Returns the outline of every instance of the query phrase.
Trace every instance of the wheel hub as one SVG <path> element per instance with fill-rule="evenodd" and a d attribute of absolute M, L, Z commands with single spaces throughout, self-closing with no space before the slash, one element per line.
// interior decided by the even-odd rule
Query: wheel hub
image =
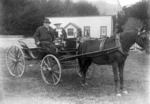
<path fill-rule="evenodd" d="M 11 61 L 17 62 L 19 60 L 15 59 Z"/>
<path fill-rule="evenodd" d="M 16 59 L 12 60 L 15 62 L 22 62 L 20 60 Z"/>
<path fill-rule="evenodd" d="M 52 68 L 48 68 L 49 71 L 52 71 Z"/>

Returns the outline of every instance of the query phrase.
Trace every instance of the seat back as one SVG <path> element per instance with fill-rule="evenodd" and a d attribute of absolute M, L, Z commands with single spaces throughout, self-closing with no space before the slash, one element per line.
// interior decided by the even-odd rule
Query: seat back
<path fill-rule="evenodd" d="M 67 50 L 72 49 L 76 49 L 77 47 L 77 39 L 75 38 L 67 38 L 69 39 L 65 39 L 66 43 L 66 45 L 65 49 Z"/>
<path fill-rule="evenodd" d="M 21 47 L 27 49 L 27 48 L 32 49 L 38 48 L 35 43 L 35 42 L 33 38 L 24 38 L 26 39 L 22 39 L 18 40 L 19 43 Z"/>

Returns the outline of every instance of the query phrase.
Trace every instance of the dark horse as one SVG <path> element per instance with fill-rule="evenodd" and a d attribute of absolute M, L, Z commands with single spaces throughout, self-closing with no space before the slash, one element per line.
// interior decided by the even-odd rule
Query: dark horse
<path fill-rule="evenodd" d="M 149 53 L 149 39 L 147 34 L 143 29 L 139 29 L 137 30 L 133 30 L 125 32 L 120 33 L 119 40 L 119 45 L 120 47 L 116 50 L 109 51 L 99 55 L 95 56 L 88 55 L 83 57 L 78 58 L 79 65 L 80 67 L 80 71 L 82 75 L 82 81 L 83 85 L 86 85 L 86 73 L 88 68 L 92 62 L 99 65 L 111 65 L 113 70 L 115 85 L 115 89 L 117 96 L 121 96 L 120 90 L 124 93 L 128 93 L 124 88 L 123 78 L 123 74 L 125 62 L 129 51 L 131 46 L 135 43 L 136 43 L 143 49 L 148 53 Z M 81 54 L 87 53 L 90 52 L 98 51 L 100 48 L 99 49 L 100 44 L 100 40 L 85 40 L 85 41 L 79 44 L 78 53 Z M 103 48 L 104 50 L 107 49 L 112 48 L 115 46 L 116 42 L 116 36 L 112 36 L 109 38 L 107 38 L 105 44 Z M 119 85 L 119 78 L 120 80 L 120 86 Z M 119 86 L 120 88 L 119 90 Z"/>

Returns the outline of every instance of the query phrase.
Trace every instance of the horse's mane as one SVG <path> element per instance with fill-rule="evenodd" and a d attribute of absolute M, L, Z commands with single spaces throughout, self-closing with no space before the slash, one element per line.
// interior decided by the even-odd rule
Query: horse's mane
<path fill-rule="evenodd" d="M 137 35 L 137 30 L 132 30 L 134 29 L 130 30 L 132 29 L 128 30 L 118 33 L 118 34 L 110 36 L 110 40 L 115 38 L 116 36 L 116 35 L 120 35 L 118 36 L 129 38 L 127 37 L 131 38 L 132 37 L 130 36 L 135 37 L 136 33 Z"/>

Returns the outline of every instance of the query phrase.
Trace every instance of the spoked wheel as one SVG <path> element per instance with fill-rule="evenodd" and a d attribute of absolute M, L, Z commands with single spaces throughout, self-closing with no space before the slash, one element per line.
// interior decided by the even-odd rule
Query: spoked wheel
<path fill-rule="evenodd" d="M 23 75 L 25 68 L 25 63 L 24 54 L 22 50 L 22 49 L 17 46 L 11 46 L 8 50 L 6 56 L 6 60 L 7 68 L 12 76 L 19 77 L 21 77 Z"/>
<path fill-rule="evenodd" d="M 59 61 L 54 55 L 50 54 L 46 56 L 45 56 L 42 61 L 41 64 L 41 73 L 42 77 L 45 82 L 45 83 L 50 84 L 57 85 L 59 83 L 61 76 L 61 66 Z"/>
<path fill-rule="evenodd" d="M 86 78 L 89 79 L 94 75 L 95 71 L 96 68 L 94 63 L 92 63 L 89 67 L 86 73 Z M 77 74 L 81 77 L 82 77 L 79 66 L 77 69 L 76 67 Z"/>
<path fill-rule="evenodd" d="M 41 54 L 38 50 L 32 49 L 33 50 L 28 50 L 28 51 L 30 55 L 33 59 L 38 59 L 39 58 Z"/>

